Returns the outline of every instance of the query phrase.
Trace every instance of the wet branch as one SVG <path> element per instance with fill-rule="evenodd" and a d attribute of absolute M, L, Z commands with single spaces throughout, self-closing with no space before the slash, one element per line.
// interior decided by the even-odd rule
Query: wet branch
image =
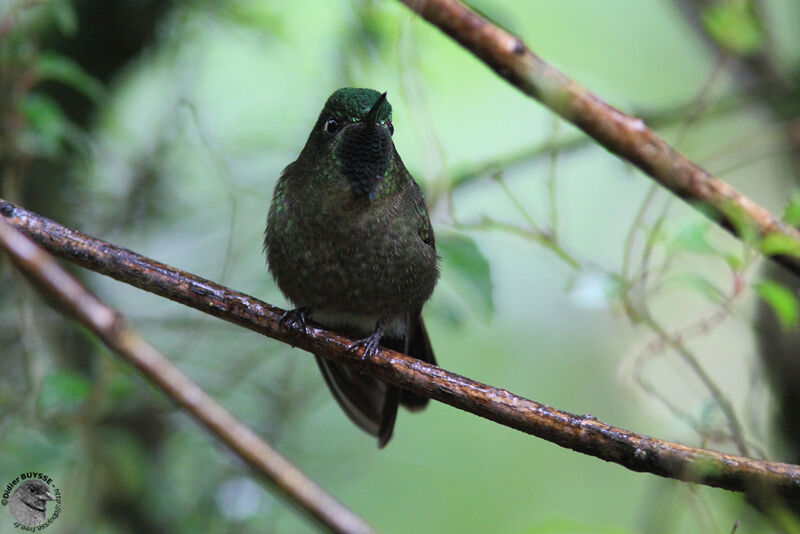
<path fill-rule="evenodd" d="M 772 240 L 768 246 L 765 240 L 762 252 L 800 276 L 800 231 L 780 221 L 762 207 L 741 194 L 728 184 L 712 175 L 678 152 L 646 126 L 643 121 L 617 110 L 546 62 L 530 50 L 522 40 L 495 25 L 456 0 L 400 0 L 408 7 L 467 49 L 503 78 L 585 132 L 608 150 L 633 164 L 679 197 L 696 205 L 734 235 L 752 230 L 761 238 Z"/>
<path fill-rule="evenodd" d="M 194 417 L 212 434 L 223 442 L 248 465 L 274 485 L 288 500 L 315 520 L 328 531 L 343 534 L 370 533 L 374 530 L 362 519 L 337 501 L 269 445 L 246 425 L 238 420 L 136 333 L 123 316 L 96 298 L 39 246 L 7 223 L 6 219 L 0 216 L 0 247 L 40 292 L 56 302 L 64 314 L 78 321 L 92 331 L 110 348 L 141 371 L 146 378 L 157 385 L 171 399 Z M 101 243 L 90 239 L 81 246 L 89 246 Z M 0 211 L 5 214 L 8 206 L 0 201 Z"/>
<path fill-rule="evenodd" d="M 30 237 L 52 253 L 87 268 L 241 326 L 349 366 L 361 365 L 362 370 L 381 379 L 458 408 L 573 450 L 621 465 L 632 470 L 747 493 L 759 498 L 783 497 L 800 499 L 800 466 L 758 460 L 689 447 L 637 434 L 602 423 L 590 415 L 573 415 L 472 380 L 387 349 L 364 361 L 348 350 L 351 340 L 310 324 L 305 335 L 298 329 L 286 329 L 279 324 L 284 311 L 246 295 L 139 255 L 131 251 L 64 227 L 38 215 L 0 199 L 0 217 Z"/>

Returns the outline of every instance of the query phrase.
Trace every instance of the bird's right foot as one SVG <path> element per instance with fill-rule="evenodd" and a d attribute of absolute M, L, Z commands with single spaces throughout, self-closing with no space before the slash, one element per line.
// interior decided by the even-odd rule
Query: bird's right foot
<path fill-rule="evenodd" d="M 307 318 L 310 310 L 306 307 L 299 307 L 294 309 L 293 309 L 286 312 L 282 315 L 279 321 L 279 325 L 283 328 L 298 327 L 302 330 L 303 334 L 307 334 Z"/>
<path fill-rule="evenodd" d="M 357 353 L 360 348 L 365 349 L 360 357 L 359 370 L 363 365 L 365 360 L 371 357 L 380 351 L 379 343 L 383 334 L 383 330 L 379 325 L 374 332 L 365 338 L 355 341 L 348 346 L 348 350 L 353 353 Z"/>

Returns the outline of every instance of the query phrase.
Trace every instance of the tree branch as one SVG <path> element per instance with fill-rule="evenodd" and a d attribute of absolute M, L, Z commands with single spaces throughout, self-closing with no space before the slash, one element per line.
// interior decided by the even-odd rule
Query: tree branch
<path fill-rule="evenodd" d="M 355 354 L 349 351 L 350 340 L 309 323 L 305 334 L 298 328 L 285 328 L 279 323 L 284 311 L 251 297 L 139 255 L 131 251 L 75 231 L 0 199 L 0 216 L 56 255 L 119 280 L 348 366 L 355 366 L 381 379 L 458 408 L 573 450 L 621 465 L 632 470 L 736 491 L 747 492 L 758 498 L 777 496 L 800 499 L 800 466 L 762 461 L 690 447 L 640 435 L 602 423 L 590 415 L 576 415 L 552 408 L 481 383 L 387 349 L 381 349 L 377 354 L 362 361 L 362 352 Z"/>
<path fill-rule="evenodd" d="M 27 237 L 7 224 L 6 220 L 0 217 L 0 246 L 40 292 L 54 298 L 66 315 L 77 320 L 96 334 L 104 343 L 139 370 L 177 404 L 197 419 L 210 433 L 218 438 L 245 462 L 275 486 L 287 499 L 331 532 L 348 534 L 357 533 L 367 534 L 374 531 L 367 523 L 337 501 L 218 403 L 136 333 L 124 317 L 91 294 L 47 253 Z"/>
<path fill-rule="evenodd" d="M 537 56 L 519 38 L 496 26 L 456 0 L 399 0 L 476 56 L 503 78 L 526 94 L 536 99 L 556 113 L 585 132 L 608 150 L 633 164 L 679 197 L 704 207 L 703 211 L 736 236 L 744 225 L 752 227 L 761 238 L 771 237 L 783 244 L 776 250 L 762 252 L 779 252 L 769 257 L 800 276 L 800 231 L 775 218 L 767 210 L 741 194 L 728 184 L 707 172 L 678 152 L 646 126 L 643 121 L 617 110 Z"/>

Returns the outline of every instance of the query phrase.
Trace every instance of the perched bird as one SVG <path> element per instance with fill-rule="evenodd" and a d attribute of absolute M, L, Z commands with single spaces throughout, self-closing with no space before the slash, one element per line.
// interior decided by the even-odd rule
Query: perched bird
<path fill-rule="evenodd" d="M 34 479 L 23 481 L 16 490 L 10 496 L 8 502 L 9 510 L 14 518 L 21 524 L 27 526 L 37 526 L 43 524 L 46 520 L 46 510 L 47 502 L 55 500 L 47 484 L 40 480 Z"/>
<path fill-rule="evenodd" d="M 433 232 L 420 187 L 408 172 L 394 146 L 391 106 L 383 94 L 371 89 L 345 88 L 335 91 L 326 102 L 298 159 L 286 167 L 277 182 L 268 216 L 264 244 L 271 273 L 283 293 L 296 307 L 283 319 L 305 325 L 306 317 L 345 335 L 359 339 L 351 348 L 364 347 L 366 355 L 376 352 L 379 344 L 431 363 L 436 362 L 420 312 L 431 295 L 439 275 Z M 330 390 L 348 417 L 365 432 L 377 437 L 380 448 L 391 438 L 399 403 L 414 412 L 426 406 L 428 399 L 317 356 L 316 360 Z"/>

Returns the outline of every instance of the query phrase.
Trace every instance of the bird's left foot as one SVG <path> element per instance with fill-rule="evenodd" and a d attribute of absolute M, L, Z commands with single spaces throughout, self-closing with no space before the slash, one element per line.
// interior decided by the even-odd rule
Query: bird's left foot
<path fill-rule="evenodd" d="M 361 357 L 362 364 L 364 360 L 373 356 L 379 351 L 379 343 L 381 339 L 383 331 L 381 327 L 377 327 L 375 331 L 365 338 L 356 341 L 349 345 L 348 349 L 352 352 L 357 352 L 359 348 L 363 347 L 364 351 Z"/>

